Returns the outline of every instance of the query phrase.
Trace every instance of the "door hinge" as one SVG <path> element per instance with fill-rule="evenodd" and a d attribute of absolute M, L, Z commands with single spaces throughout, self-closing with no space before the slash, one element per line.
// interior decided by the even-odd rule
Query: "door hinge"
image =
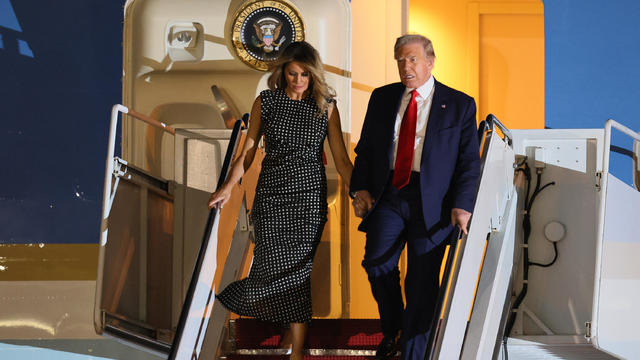
<path fill-rule="evenodd" d="M 586 339 L 590 339 L 591 337 L 591 322 L 589 321 L 587 322 L 585 322 L 586 331 L 585 332 L 585 337 Z"/>
<path fill-rule="evenodd" d="M 595 177 L 596 177 L 596 181 L 595 185 L 596 189 L 598 192 L 601 191 L 601 184 L 602 176 L 602 172 L 596 172 Z"/>

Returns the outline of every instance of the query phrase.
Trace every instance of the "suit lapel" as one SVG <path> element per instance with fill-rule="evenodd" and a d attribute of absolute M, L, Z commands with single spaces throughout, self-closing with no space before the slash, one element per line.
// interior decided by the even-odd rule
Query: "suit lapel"
<path fill-rule="evenodd" d="M 385 118 L 390 119 L 390 122 L 392 129 L 395 124 L 397 114 L 402 100 L 402 96 L 405 90 L 405 85 L 399 84 L 393 91 L 393 92 L 389 98 L 390 104 L 391 105 L 387 107 L 392 111 L 387 115 L 385 115 Z"/>
<path fill-rule="evenodd" d="M 387 139 L 389 144 L 388 149 L 388 159 L 390 164 L 392 159 L 393 153 L 393 144 L 394 128 L 398 112 L 402 99 L 402 95 L 404 94 L 405 86 L 400 83 L 395 87 L 389 97 L 389 106 L 385 106 L 384 109 L 389 109 L 388 113 L 383 114 L 383 118 L 385 122 L 384 134 L 389 134 Z"/>
<path fill-rule="evenodd" d="M 433 139 L 437 136 L 439 129 L 441 129 L 443 125 L 445 116 L 447 109 L 447 100 L 443 93 L 441 84 L 437 81 L 434 82 L 434 92 L 426 130 L 425 137 L 421 159 L 421 164 L 428 154 L 433 143 Z"/>

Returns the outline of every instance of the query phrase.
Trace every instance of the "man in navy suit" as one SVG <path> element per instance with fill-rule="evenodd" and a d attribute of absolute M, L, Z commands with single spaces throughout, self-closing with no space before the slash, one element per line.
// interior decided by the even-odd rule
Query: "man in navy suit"
<path fill-rule="evenodd" d="M 466 233 L 474 204 L 477 183 L 480 171 L 479 151 L 476 128 L 476 109 L 474 100 L 465 94 L 437 82 L 431 74 L 435 58 L 431 41 L 420 35 L 405 35 L 397 39 L 394 50 L 401 81 L 375 89 L 370 98 L 360 139 L 355 149 L 356 155 L 350 190 L 356 215 L 364 218 L 358 229 L 367 233 L 363 265 L 368 275 L 373 295 L 378 305 L 384 338 L 378 347 L 376 359 L 387 359 L 395 354 L 398 338 L 403 359 L 424 359 L 427 350 L 430 325 L 434 315 L 439 285 L 439 273 L 447 239 L 456 225 Z M 408 251 L 408 265 L 405 283 L 406 308 L 402 298 L 398 266 L 399 257 L 406 244 Z"/>

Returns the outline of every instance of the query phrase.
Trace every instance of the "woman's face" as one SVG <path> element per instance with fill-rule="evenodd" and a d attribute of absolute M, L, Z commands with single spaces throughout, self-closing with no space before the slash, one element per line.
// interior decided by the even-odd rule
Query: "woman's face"
<path fill-rule="evenodd" d="M 302 64 L 296 61 L 292 61 L 286 65 L 284 71 L 285 77 L 287 84 L 287 91 L 289 95 L 293 95 L 301 98 L 304 92 L 308 89 L 310 80 L 310 74 Z"/>

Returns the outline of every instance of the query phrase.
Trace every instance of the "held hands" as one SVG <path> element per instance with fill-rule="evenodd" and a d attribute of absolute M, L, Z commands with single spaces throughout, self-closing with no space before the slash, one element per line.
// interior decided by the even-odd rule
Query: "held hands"
<path fill-rule="evenodd" d="M 356 216 L 361 218 L 365 216 L 370 210 L 373 205 L 374 200 L 370 193 L 366 190 L 360 190 L 355 193 L 354 198 L 352 202 Z"/>
<path fill-rule="evenodd" d="M 468 225 L 471 215 L 471 213 L 463 209 L 453 208 L 451 212 L 451 222 L 454 226 L 458 226 L 462 230 L 465 235 L 467 235 L 467 229 Z"/>
<path fill-rule="evenodd" d="M 216 208 L 221 209 L 224 204 L 228 201 L 231 195 L 232 185 L 231 187 L 226 183 L 213 193 L 211 195 L 209 199 L 208 204 L 209 209 Z"/>
<path fill-rule="evenodd" d="M 368 212 L 369 212 L 374 203 L 374 199 L 367 190 L 356 191 L 352 204 L 354 208 L 355 215 L 362 218 Z M 472 214 L 464 209 L 457 208 L 453 208 L 451 212 L 451 221 L 454 226 L 458 226 L 466 236 L 468 233 L 467 229 Z"/>

